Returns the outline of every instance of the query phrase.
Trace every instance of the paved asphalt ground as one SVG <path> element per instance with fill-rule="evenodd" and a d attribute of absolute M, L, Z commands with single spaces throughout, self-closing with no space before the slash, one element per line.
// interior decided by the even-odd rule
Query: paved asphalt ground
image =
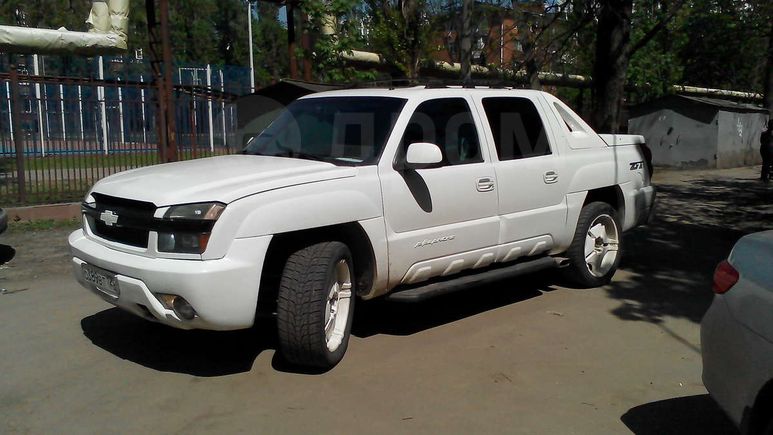
<path fill-rule="evenodd" d="M 655 173 L 660 190 L 658 216 L 653 225 L 626 234 L 622 269 L 610 286 L 586 290 L 563 288 L 553 272 L 499 283 L 414 305 L 367 303 L 358 305 L 353 339 L 342 364 L 324 374 L 294 372 L 275 357 L 275 335 L 269 323 L 248 331 L 222 333 L 179 331 L 137 319 L 110 306 L 78 286 L 70 275 L 65 230 L 13 231 L 0 236 L 0 242 L 16 247 L 17 258 L 0 268 L 0 404 L 0 433 L 392 433 L 396 432 L 600 434 L 734 433 L 731 425 L 708 396 L 701 382 L 699 323 L 711 300 L 710 284 L 713 268 L 742 234 L 771 227 L 773 220 L 773 186 L 763 187 L 756 179 L 755 168 L 723 171 Z"/>

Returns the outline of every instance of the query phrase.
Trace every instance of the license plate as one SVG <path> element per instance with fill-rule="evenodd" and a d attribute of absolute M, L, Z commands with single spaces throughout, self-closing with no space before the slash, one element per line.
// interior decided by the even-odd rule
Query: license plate
<path fill-rule="evenodd" d="M 114 274 L 103 269 L 85 263 L 81 265 L 82 271 L 83 280 L 94 285 L 98 290 L 110 296 L 117 298 L 119 295 L 119 290 L 116 278 Z"/>

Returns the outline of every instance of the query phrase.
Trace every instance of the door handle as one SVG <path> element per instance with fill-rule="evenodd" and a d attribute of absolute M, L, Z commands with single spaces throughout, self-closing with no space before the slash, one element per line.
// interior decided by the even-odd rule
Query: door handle
<path fill-rule="evenodd" d="M 495 183 L 493 179 L 489 177 L 484 177 L 477 180 L 477 190 L 480 192 L 485 192 L 494 191 Z"/>
<path fill-rule="evenodd" d="M 558 173 L 555 171 L 550 170 L 552 171 L 550 171 L 545 172 L 543 179 L 544 177 L 544 182 L 547 184 L 551 184 L 557 182 L 558 178 Z"/>

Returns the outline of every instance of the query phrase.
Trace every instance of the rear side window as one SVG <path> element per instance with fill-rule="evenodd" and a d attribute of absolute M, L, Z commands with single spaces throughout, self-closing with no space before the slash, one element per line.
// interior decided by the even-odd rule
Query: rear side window
<path fill-rule="evenodd" d="M 443 154 L 443 164 L 452 165 L 483 162 L 480 150 L 478 135 L 473 118 L 466 100 L 459 98 L 445 98 L 426 101 L 418 105 L 407 126 L 402 139 L 402 149 L 404 154 L 411 143 L 422 142 L 429 142 L 439 146 Z"/>
<path fill-rule="evenodd" d="M 532 101 L 526 98 L 514 97 L 494 97 L 482 99 L 483 105 L 494 139 L 498 156 L 501 161 L 548 155 L 551 153 L 544 126 L 537 110 Z"/>

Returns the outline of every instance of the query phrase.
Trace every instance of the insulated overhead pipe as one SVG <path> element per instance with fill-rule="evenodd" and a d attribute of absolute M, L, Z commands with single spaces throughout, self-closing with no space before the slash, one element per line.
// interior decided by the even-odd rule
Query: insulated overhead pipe
<path fill-rule="evenodd" d="M 86 22 L 89 26 L 88 32 L 70 31 L 63 27 L 56 29 L 43 29 L 0 25 L 0 52 L 31 54 L 74 54 L 90 56 L 99 55 L 117 54 L 128 50 L 127 41 L 129 6 L 129 0 L 92 0 L 92 6 Z"/>

